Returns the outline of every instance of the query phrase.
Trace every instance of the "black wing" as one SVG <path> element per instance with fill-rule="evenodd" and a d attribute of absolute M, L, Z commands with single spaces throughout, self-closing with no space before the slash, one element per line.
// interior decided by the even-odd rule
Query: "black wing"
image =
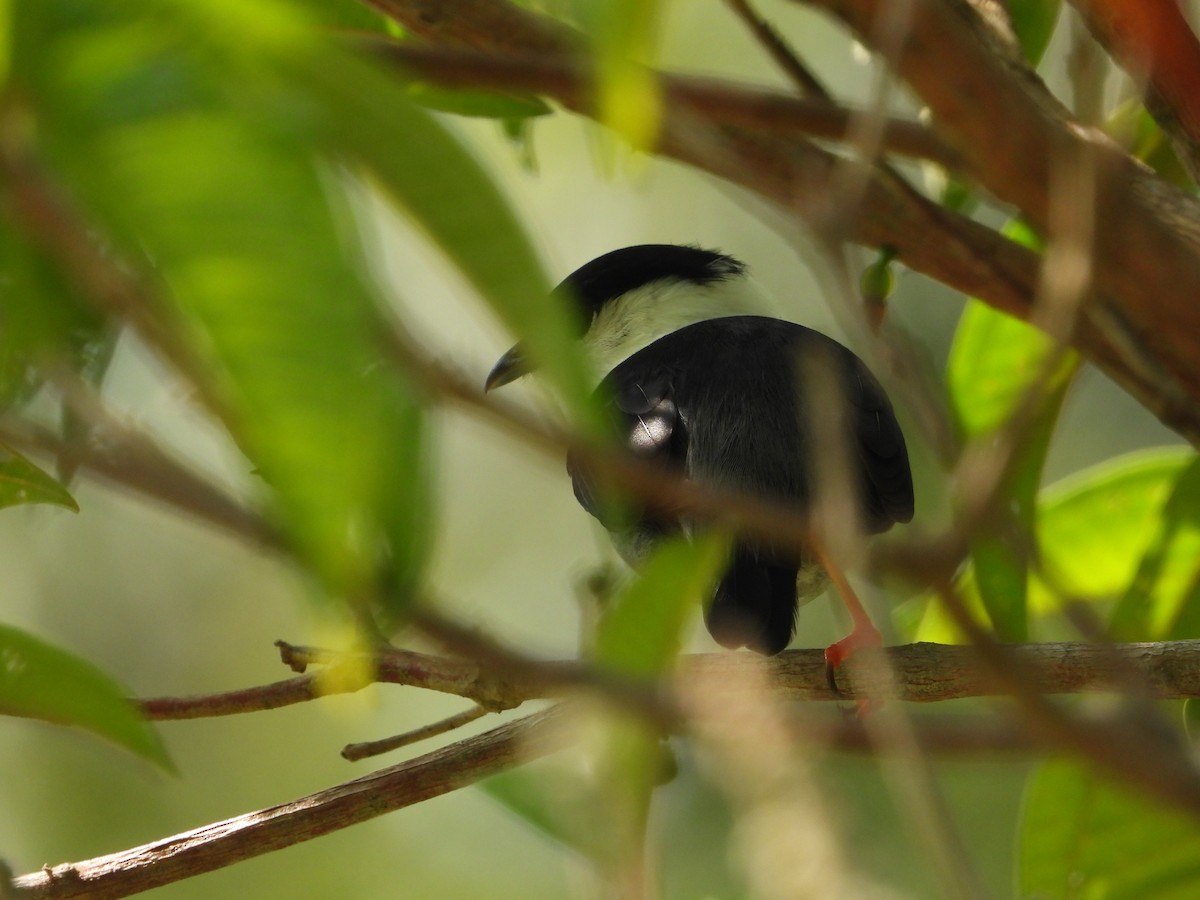
<path fill-rule="evenodd" d="M 619 439 L 635 457 L 682 472 L 687 450 L 687 431 L 674 398 L 674 368 L 650 359 L 643 359 L 640 365 L 636 356 L 606 378 L 597 395 L 604 399 Z M 623 530 L 640 525 L 659 533 L 673 529 L 674 525 L 669 518 L 643 511 L 631 514 L 598 492 L 595 480 L 576 455 L 569 453 L 567 463 L 575 495 L 580 504 L 610 530 Z"/>
<path fill-rule="evenodd" d="M 619 364 L 605 379 L 599 391 L 629 452 L 701 483 L 740 490 L 805 510 L 811 497 L 814 455 L 821 452 L 821 418 L 808 415 L 804 377 L 807 363 L 820 358 L 832 363 L 841 397 L 847 402 L 863 522 L 870 532 L 880 532 L 913 517 L 913 489 L 904 437 L 883 388 L 854 354 L 831 339 L 797 324 L 761 317 L 731 317 L 694 324 L 660 339 Z M 774 653 L 788 645 L 793 627 L 797 571 L 812 561 L 744 538 L 740 541 L 707 613 L 708 628 L 720 643 Z M 681 528 L 680 518 L 662 510 L 618 508 L 598 495 L 594 480 L 576 458 L 567 459 L 578 502 L 609 529 L 626 559 L 635 563 L 657 537 Z"/>

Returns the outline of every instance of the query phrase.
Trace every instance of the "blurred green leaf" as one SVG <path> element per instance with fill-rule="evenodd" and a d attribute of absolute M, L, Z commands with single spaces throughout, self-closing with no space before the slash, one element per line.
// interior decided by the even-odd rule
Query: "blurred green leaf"
<path fill-rule="evenodd" d="M 1019 888 L 1021 896 L 1043 898 L 1104 898 L 1108 900 L 1138 900 L 1194 897 L 1200 878 L 1200 827 L 1189 817 L 1163 807 L 1101 778 L 1073 762 L 1047 762 L 1031 780 L 1019 833 Z"/>
<path fill-rule="evenodd" d="M 104 320 L 80 300 L 61 267 L 32 246 L 19 231 L 0 217 L 0 275 L 4 289 L 3 302 L 0 306 L 0 409 L 21 405 L 31 400 L 43 384 L 45 364 L 82 373 L 94 369 L 96 361 L 111 342 L 112 336 Z"/>
<path fill-rule="evenodd" d="M 599 117 L 604 124 L 621 136 L 636 150 L 647 150 L 656 143 L 661 123 L 663 98 L 657 78 L 648 66 L 653 60 L 663 13 L 663 4 L 658 0 L 572 0 L 572 10 L 589 39 L 596 62 Z"/>
<path fill-rule="evenodd" d="M 940 192 L 939 203 L 952 211 L 968 213 L 978 204 L 978 194 L 975 184 L 953 174 L 947 174 Z"/>
<path fill-rule="evenodd" d="M 709 532 L 691 541 L 679 538 L 661 542 L 639 569 L 633 581 L 610 601 L 597 626 L 593 654 L 598 664 L 630 676 L 647 678 L 663 672 L 676 659 L 689 615 L 701 608 L 701 600 L 708 594 L 728 554 L 728 536 Z M 595 733 L 587 742 L 589 778 L 582 788 L 591 829 L 604 837 L 582 845 L 578 837 L 556 826 L 561 839 L 585 850 L 606 867 L 630 866 L 641 851 L 652 791 L 663 781 L 665 749 L 661 732 L 642 717 L 627 710 L 607 707 L 596 710 Z"/>
<path fill-rule="evenodd" d="M 1061 0 L 1008 0 L 1007 6 L 1013 28 L 1025 58 L 1034 66 L 1040 62 L 1053 35 L 1060 14 Z"/>
<path fill-rule="evenodd" d="M 895 286 L 895 278 L 892 265 L 896 255 L 894 248 L 886 247 L 879 251 L 874 261 L 864 269 L 860 279 L 860 292 L 865 302 L 883 304 L 890 298 Z"/>
<path fill-rule="evenodd" d="M 111 678 L 88 662 L 15 628 L 0 625 L 0 714 L 24 717 L 80 727 L 106 738 L 169 771 L 175 771 L 158 734 L 140 715 L 136 706 L 127 699 L 127 692 Z"/>
<path fill-rule="evenodd" d="M 161 4 L 160 16 L 133 18 L 91 7 L 84 16 L 67 14 L 74 4 L 49 3 L 40 10 L 57 24 L 54 41 L 34 73 L 47 114 L 39 135 L 75 191 L 128 255 L 154 268 L 179 327 L 205 365 L 200 384 L 278 498 L 281 527 L 332 589 L 356 602 L 381 595 L 374 581 L 383 543 L 407 565 L 421 536 L 395 527 L 419 528 L 429 517 L 407 506 L 421 496 L 420 419 L 414 395 L 380 359 L 384 325 L 359 263 L 348 251 L 350 214 L 339 206 L 336 173 L 320 166 L 300 124 L 308 119 L 299 96 L 275 109 L 253 103 L 273 93 L 276 75 L 248 62 L 244 72 L 216 56 L 220 49 L 280 55 L 313 39 L 293 7 L 266 4 L 205 33 L 185 11 L 207 10 L 217 18 L 221 3 Z M 255 34 L 264 43 L 253 51 L 247 43 Z"/>
<path fill-rule="evenodd" d="M 711 589 L 728 554 L 729 542 L 727 535 L 709 532 L 690 541 L 680 538 L 661 542 L 639 570 L 634 580 L 615 597 L 600 619 L 595 639 L 595 659 L 601 664 L 633 675 L 655 675 L 669 666 L 679 651 L 683 630 L 689 615 L 701 608 L 701 601 Z"/>
<path fill-rule="evenodd" d="M 1130 99 L 1118 105 L 1105 124 L 1106 131 L 1124 146 L 1128 147 L 1130 154 L 1145 163 L 1163 178 L 1180 188 L 1190 190 L 1195 189 L 1195 182 L 1177 155 L 1171 141 L 1154 118 L 1138 99 Z"/>
<path fill-rule="evenodd" d="M 445 88 L 430 83 L 414 82 L 407 85 L 406 94 L 414 102 L 429 109 L 469 117 L 517 120 L 547 115 L 553 112 L 548 104 L 536 97 L 521 97 L 484 91 Z"/>
<path fill-rule="evenodd" d="M 982 441 L 1006 424 L 1022 402 L 1036 392 L 1039 409 L 1025 431 L 1003 491 L 1005 502 L 996 505 L 1011 514 L 1006 528 L 976 537 L 971 543 L 975 583 L 996 633 L 1004 640 L 1023 641 L 1028 637 L 1028 574 L 1019 536 L 1032 534 L 1035 522 L 1036 500 L 1046 453 L 1065 394 L 1080 361 L 1074 352 L 1063 352 L 1057 343 L 1033 326 L 997 311 L 978 301 L 971 301 L 962 314 L 947 365 L 946 377 L 952 407 L 964 436 Z M 1012 222 L 1004 231 L 1021 244 L 1037 247 L 1038 239 L 1018 222 Z"/>
<path fill-rule="evenodd" d="M 580 773 L 571 773 L 554 760 L 542 762 L 494 775 L 479 784 L 484 792 L 538 832 L 560 844 L 574 849 L 589 858 L 602 858 L 611 855 L 612 849 L 604 846 L 608 835 L 590 825 L 588 812 L 592 803 L 592 798 Z"/>
<path fill-rule="evenodd" d="M 593 436 L 603 434 L 602 421 L 593 404 L 591 377 L 575 343 L 580 323 L 564 298 L 552 296 L 524 230 L 489 175 L 445 128 L 406 97 L 403 83 L 373 62 L 358 58 L 331 41 L 323 41 L 292 8 L 277 2 L 240 6 L 209 0 L 142 0 L 184 24 L 184 38 L 204 37 L 223 55 L 234 91 L 268 121 L 281 115 L 319 148 L 362 166 L 376 178 L 376 184 L 411 215 L 467 277 L 505 324 L 523 340 L 527 353 L 561 395 L 576 426 Z"/>
<path fill-rule="evenodd" d="M 0 508 L 28 504 L 40 503 L 58 505 L 79 512 L 78 504 L 65 487 L 48 474 L 11 448 L 0 442 Z"/>

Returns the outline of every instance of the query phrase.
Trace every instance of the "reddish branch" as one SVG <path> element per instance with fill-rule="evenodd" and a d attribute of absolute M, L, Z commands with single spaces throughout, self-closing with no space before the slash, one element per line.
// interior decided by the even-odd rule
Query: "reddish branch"
<path fill-rule="evenodd" d="M 930 108 L 938 131 L 962 155 L 968 171 L 998 197 L 1017 206 L 1039 229 L 1048 230 L 1051 206 L 1063 174 L 1090 160 L 1097 172 L 1094 246 L 1091 253 L 1095 291 L 1083 308 L 1080 337 L 1089 353 L 1106 344 L 1101 359 L 1111 371 L 1114 355 L 1141 386 L 1117 376 L 1158 415 L 1194 442 L 1200 440 L 1195 420 L 1200 403 L 1200 329 L 1194 300 L 1200 281 L 1200 204 L 1133 161 L 1102 135 L 1077 125 L 1031 70 L 1015 59 L 966 0 L 912 0 L 903 6 L 908 15 L 898 24 L 891 0 L 810 0 L 807 5 L 823 8 L 842 20 L 867 44 L 892 53 L 889 62 Z"/>
<path fill-rule="evenodd" d="M 590 108 L 593 75 L 588 66 L 562 59 L 521 56 L 501 56 L 394 41 L 374 35 L 362 35 L 355 38 L 356 45 L 445 87 L 480 87 L 550 95 L 574 109 Z M 662 74 L 660 87 L 667 107 L 684 108 L 712 122 L 781 134 L 844 140 L 864 112 L 841 106 L 824 99 L 806 99 L 762 88 L 751 88 L 711 78 Z M 957 155 L 924 125 L 905 119 L 887 117 L 880 123 L 882 148 L 887 152 L 929 160 L 953 169 L 960 164 Z"/>
<path fill-rule="evenodd" d="M 1073 0 L 1074 4 L 1087 19 L 1091 28 L 1122 65 L 1137 78 L 1145 78 L 1149 88 L 1173 111 L 1180 125 L 1192 143 L 1200 146 L 1200 45 L 1177 0 Z"/>

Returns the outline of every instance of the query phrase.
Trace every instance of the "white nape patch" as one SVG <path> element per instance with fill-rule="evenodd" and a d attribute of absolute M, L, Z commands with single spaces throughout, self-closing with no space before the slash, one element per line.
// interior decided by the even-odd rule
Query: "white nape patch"
<path fill-rule="evenodd" d="M 751 278 L 741 275 L 704 284 L 668 279 L 660 279 L 630 291 L 604 305 L 584 336 L 583 343 L 594 373 L 597 384 L 622 361 L 664 336 L 687 326 L 712 319 L 745 315 L 780 317 L 780 308 Z"/>

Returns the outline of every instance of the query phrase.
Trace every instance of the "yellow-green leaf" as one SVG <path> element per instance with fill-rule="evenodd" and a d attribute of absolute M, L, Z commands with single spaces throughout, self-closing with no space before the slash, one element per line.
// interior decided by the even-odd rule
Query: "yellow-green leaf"
<path fill-rule="evenodd" d="M 127 699 L 128 693 L 113 679 L 90 663 L 18 629 L 0 625 L 0 714 L 38 719 L 59 724 L 81 727 L 103 737 L 168 770 L 174 770 L 158 734 L 141 716 L 136 706 Z"/>
<path fill-rule="evenodd" d="M 67 489 L 55 479 L 7 445 L 0 443 L 0 508 L 25 504 L 42 503 L 57 505 L 79 512 L 78 504 Z"/>

